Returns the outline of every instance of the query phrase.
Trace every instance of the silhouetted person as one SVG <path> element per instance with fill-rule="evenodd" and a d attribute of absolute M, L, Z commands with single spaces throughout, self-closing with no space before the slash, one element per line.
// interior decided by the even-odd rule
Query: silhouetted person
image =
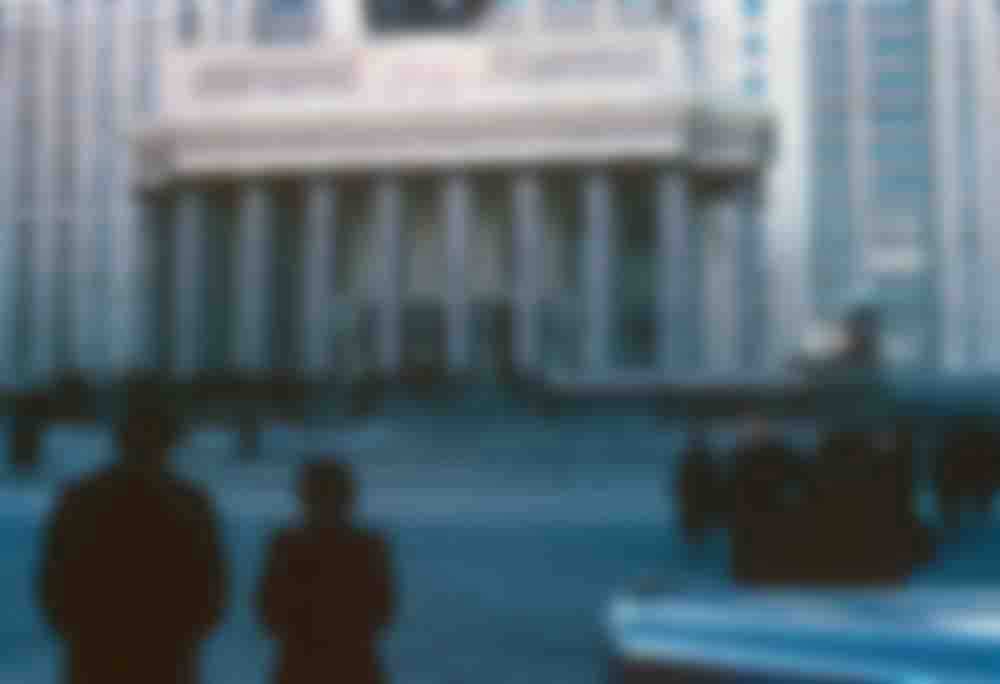
<path fill-rule="evenodd" d="M 814 497 L 810 505 L 815 535 L 814 556 L 818 582 L 836 584 L 882 584 L 895 581 L 910 565 L 904 561 L 902 524 L 905 518 L 900 510 L 901 486 L 895 462 L 896 439 L 889 430 L 868 434 L 858 429 L 831 433 L 821 446 L 815 469 Z"/>
<path fill-rule="evenodd" d="M 274 681 L 278 684 L 317 684 L 335 681 L 356 684 L 377 684 L 385 681 L 377 651 L 377 640 L 390 623 L 394 612 L 394 592 L 387 546 L 379 535 L 355 526 L 351 520 L 356 494 L 354 481 L 346 466 L 331 462 L 317 462 L 307 465 L 300 479 L 299 496 L 304 516 L 300 525 L 281 531 L 273 541 L 258 592 L 258 609 L 261 621 L 279 646 L 278 661 Z"/>
<path fill-rule="evenodd" d="M 968 500 L 972 500 L 981 513 L 985 513 L 992 503 L 993 489 L 988 472 L 992 469 L 992 445 L 988 435 L 974 420 L 962 420 L 945 439 L 935 459 L 935 487 L 938 506 L 946 529 L 953 531 L 959 527 L 963 511 Z"/>
<path fill-rule="evenodd" d="M 100 473 L 68 488 L 57 504 L 46 529 L 38 591 L 42 612 L 65 647 L 65 680 L 71 684 L 190 684 L 198 680 L 196 668 L 199 645 L 221 617 L 226 599 L 226 579 L 216 515 L 208 497 L 192 485 L 175 478 L 167 470 L 168 452 L 177 432 L 176 424 L 150 400 L 147 391 L 129 396 L 128 415 L 119 434 L 120 460 Z"/>
<path fill-rule="evenodd" d="M 993 441 L 989 433 L 981 423 L 976 423 L 969 438 L 969 449 L 967 467 L 962 471 L 966 478 L 965 483 L 972 498 L 977 512 L 982 516 L 987 515 L 992 509 L 995 490 L 995 483 L 993 475 L 995 464 L 993 445 Z"/>
<path fill-rule="evenodd" d="M 43 393 L 31 393 L 26 395 L 18 396 L 14 401 L 13 419 L 11 441 L 11 462 L 16 473 L 21 476 L 31 475 L 39 469 L 40 465 L 43 435 L 48 417 L 48 401 Z"/>
<path fill-rule="evenodd" d="M 253 406 L 243 406 L 238 411 L 238 439 L 239 459 L 245 461 L 254 461 L 260 456 L 260 438 L 258 420 L 258 415 Z"/>
<path fill-rule="evenodd" d="M 893 435 L 893 440 L 887 455 L 887 462 L 889 485 L 891 492 L 891 506 L 897 515 L 907 518 L 914 516 L 917 512 L 915 470 L 916 447 L 913 429 L 905 424 L 897 428 Z"/>
<path fill-rule="evenodd" d="M 715 468 L 704 430 L 699 428 L 692 431 L 689 442 L 681 455 L 673 494 L 679 510 L 682 533 L 687 544 L 700 544 L 713 524 L 718 521 L 719 515 L 721 487 L 720 477 Z"/>
<path fill-rule="evenodd" d="M 377 413 L 385 393 L 385 384 L 379 374 L 373 370 L 368 370 L 353 383 L 350 389 L 350 415 L 355 418 L 367 418 Z"/>
<path fill-rule="evenodd" d="M 735 455 L 731 489 L 733 504 L 731 519 L 733 572 L 736 580 L 754 583 L 784 581 L 801 573 L 798 562 L 788 551 L 795 550 L 806 533 L 799 513 L 806 484 L 806 472 L 799 458 L 778 440 L 764 422 L 755 420 L 748 439 Z"/>
<path fill-rule="evenodd" d="M 876 475 L 872 480 L 877 490 L 872 492 L 872 528 L 878 538 L 874 542 L 887 577 L 900 577 L 908 573 L 914 566 L 930 560 L 933 555 L 933 542 L 929 531 L 918 517 L 915 489 L 915 474 L 914 469 L 915 449 L 913 432 L 908 426 L 902 426 L 889 433 L 883 433 L 878 452 L 873 459 Z"/>

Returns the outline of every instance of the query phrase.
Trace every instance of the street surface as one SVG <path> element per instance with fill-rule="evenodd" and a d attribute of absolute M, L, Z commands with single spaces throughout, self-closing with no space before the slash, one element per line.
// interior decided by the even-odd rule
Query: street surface
<path fill-rule="evenodd" d="M 274 529 L 295 512 L 290 488 L 300 454 L 336 450 L 357 463 L 365 485 L 363 517 L 391 538 L 402 599 L 401 616 L 384 649 L 393 681 L 402 684 L 586 684 L 602 681 L 602 610 L 611 591 L 645 577 L 690 574 L 723 582 L 724 545 L 720 540 L 698 557 L 681 547 L 670 523 L 670 513 L 661 496 L 663 471 L 678 438 L 637 417 L 632 421 L 585 422 L 556 428 L 537 422 L 449 427 L 446 419 L 374 424 L 352 430 L 304 435 L 278 427 L 268 431 L 261 460 L 251 466 L 237 465 L 231 433 L 204 430 L 177 452 L 178 467 L 204 483 L 215 495 L 224 518 L 227 547 L 234 575 L 233 604 L 227 620 L 205 651 L 206 684 L 253 684 L 266 682 L 271 649 L 251 615 L 251 597 L 265 546 Z M 64 428 L 48 435 L 46 472 L 34 482 L 18 483 L 9 479 L 0 488 L 0 606 L 0 682 L 56 682 L 58 647 L 39 623 L 31 593 L 40 522 L 58 487 L 108 458 L 110 440 L 105 433 Z M 924 585 L 995 584 L 1000 575 L 1000 535 L 990 528 L 974 530 L 946 550 L 948 556 L 914 581 Z"/>

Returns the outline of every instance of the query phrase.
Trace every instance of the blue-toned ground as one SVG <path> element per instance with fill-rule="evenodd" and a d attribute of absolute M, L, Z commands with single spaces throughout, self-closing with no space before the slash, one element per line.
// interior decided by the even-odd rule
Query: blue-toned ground
<path fill-rule="evenodd" d="M 598 423 L 585 421 L 556 428 L 533 420 L 461 422 L 444 419 L 401 421 L 307 436 L 279 427 L 268 432 L 261 461 L 250 467 L 235 465 L 231 434 L 204 430 L 178 453 L 179 467 L 209 486 L 219 499 L 235 578 L 234 602 L 227 621 L 205 652 L 206 684 L 253 684 L 266 681 L 271 648 L 256 627 L 248 606 L 263 550 L 271 531 L 295 509 L 288 492 L 296 461 L 302 452 L 338 449 L 357 463 L 365 484 L 364 515 L 392 538 L 403 601 L 402 613 L 384 651 L 395 682 L 405 684 L 588 683 L 602 681 L 601 610 L 610 591 L 641 576 L 679 572 L 721 577 L 724 551 L 720 543 L 700 558 L 690 557 L 671 532 L 661 494 L 664 469 L 678 442 L 643 418 Z M 59 650 L 41 627 L 32 602 L 32 576 L 36 561 L 38 525 L 59 484 L 98 464 L 109 452 L 109 438 L 98 432 L 58 430 L 48 437 L 46 474 L 23 486 L 10 481 L 0 488 L 0 607 L 0 682 L 54 682 Z M 982 529 L 948 551 L 949 557 L 917 579 L 921 583 L 993 583 L 1000 578 L 1000 535 Z"/>

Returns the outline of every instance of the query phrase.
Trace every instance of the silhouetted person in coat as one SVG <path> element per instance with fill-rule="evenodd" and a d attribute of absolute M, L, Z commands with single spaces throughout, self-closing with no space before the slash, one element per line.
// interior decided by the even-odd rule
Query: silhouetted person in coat
<path fill-rule="evenodd" d="M 751 583 L 787 581 L 802 573 L 799 560 L 788 552 L 798 550 L 806 533 L 800 513 L 807 480 L 805 468 L 797 455 L 780 441 L 763 421 L 754 420 L 747 440 L 735 455 L 731 490 L 733 501 L 731 519 L 733 572 L 737 580 Z"/>
<path fill-rule="evenodd" d="M 966 485 L 973 500 L 977 513 L 985 517 L 992 509 L 996 488 L 993 473 L 995 466 L 993 438 L 980 420 L 973 429 L 969 439 L 969 446 L 968 463 L 964 473 L 966 480 Z"/>
<path fill-rule="evenodd" d="M 18 476 L 27 476 L 37 472 L 41 464 L 42 441 L 48 414 L 48 403 L 43 393 L 32 393 L 27 395 L 17 397 L 14 402 L 13 419 L 11 439 L 11 462 Z"/>
<path fill-rule="evenodd" d="M 378 373 L 372 370 L 368 370 L 352 384 L 350 391 L 350 403 L 349 414 L 355 418 L 368 418 L 377 413 L 381 405 L 385 392 L 385 383 Z"/>
<path fill-rule="evenodd" d="M 713 524 L 718 521 L 719 514 L 721 487 L 720 477 L 715 468 L 704 430 L 699 428 L 692 431 L 689 442 L 681 455 L 673 494 L 679 510 L 682 533 L 687 544 L 700 544 Z"/>
<path fill-rule="evenodd" d="M 300 525 L 281 531 L 272 543 L 258 592 L 258 610 L 262 623 L 278 643 L 278 659 L 274 682 L 278 684 L 316 684 L 338 682 L 349 684 L 378 684 L 385 681 L 376 643 L 393 618 L 394 592 L 387 546 L 379 535 L 355 526 L 351 520 L 356 494 L 355 482 L 346 466 L 331 462 L 315 462 L 305 467 L 298 488 L 304 516 Z"/>
<path fill-rule="evenodd" d="M 129 397 L 129 414 L 119 434 L 120 460 L 110 467 L 69 488 L 60 499 L 47 525 L 38 588 L 41 611 L 65 647 L 65 680 L 71 684 L 190 684 L 197 681 L 198 646 L 222 616 L 226 599 L 226 579 L 216 516 L 209 498 L 196 487 L 171 475 L 167 469 L 168 453 L 177 431 L 176 423 L 150 402 L 148 392 Z"/>
<path fill-rule="evenodd" d="M 966 419 L 959 422 L 947 437 L 937 455 L 935 463 L 935 486 L 938 505 L 946 530 L 955 531 L 959 527 L 966 504 L 971 498 L 979 511 L 985 513 L 992 503 L 992 487 L 988 473 L 992 466 L 992 445 L 987 433 L 975 421 Z"/>

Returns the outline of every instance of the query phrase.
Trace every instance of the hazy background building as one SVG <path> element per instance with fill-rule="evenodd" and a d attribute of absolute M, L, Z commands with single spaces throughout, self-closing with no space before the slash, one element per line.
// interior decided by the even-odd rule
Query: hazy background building
<path fill-rule="evenodd" d="M 982 190 L 996 146 L 989 127 L 991 88 L 988 82 L 995 70 L 995 36 L 983 29 L 987 3 L 978 1 L 891 0 L 812 0 L 807 11 L 810 166 L 811 284 L 815 317 L 829 320 L 860 291 L 869 291 L 883 308 L 887 334 L 885 352 L 898 364 L 976 369 L 996 354 L 985 351 L 997 330 L 991 310 L 997 306 L 988 280 L 998 253 L 988 236 L 993 200 Z"/>
<path fill-rule="evenodd" d="M 805 258 L 807 252 L 806 173 L 804 62 L 807 46 L 803 41 L 803 2 L 776 2 L 764 0 L 690 0 L 682 4 L 689 13 L 689 32 L 692 51 L 700 60 L 698 74 L 701 87 L 727 93 L 739 92 L 768 104 L 781 124 L 774 143 L 774 161 L 768 172 L 766 221 L 768 242 L 769 322 L 769 363 L 779 365 L 796 351 L 811 314 L 811 304 Z"/>
<path fill-rule="evenodd" d="M 45 377 L 60 368 L 80 368 L 95 377 L 156 363 L 150 352 L 158 328 L 149 325 L 148 292 L 157 285 L 149 264 L 156 223 L 136 200 L 133 183 L 137 167 L 130 144 L 135 128 L 161 107 L 164 41 L 175 41 L 178 48 L 235 43 L 249 35 L 260 45 L 308 43 L 322 36 L 348 35 L 352 27 L 369 21 L 377 30 L 390 32 L 477 25 L 501 31 L 523 29 L 525 3 L 375 2 L 360 13 L 354 3 L 271 0 L 250 2 L 41 0 L 4 3 L 0 139 L 4 146 L 0 223 L 4 244 L 2 310 L 8 321 L 2 343 L 4 378 L 25 381 Z M 750 92 L 756 100 L 767 97 L 766 48 L 762 27 L 763 4 L 695 4 L 651 2 L 614 2 L 623 21 L 641 22 L 668 9 L 671 16 L 687 10 L 692 62 L 702 90 L 721 102 L 730 102 L 736 117 Z M 738 314 L 735 264 L 741 250 L 734 227 L 741 222 L 739 200 L 733 198 L 698 214 L 719 265 L 717 281 L 706 283 L 703 307 L 719 327 L 710 336 L 719 345 L 705 353 L 725 367 L 733 345 L 725 325 Z M 595 18 L 595 1 L 539 2 L 537 24 L 545 30 L 586 29 Z M 736 31 L 730 31 L 729 16 L 737 17 Z"/>

